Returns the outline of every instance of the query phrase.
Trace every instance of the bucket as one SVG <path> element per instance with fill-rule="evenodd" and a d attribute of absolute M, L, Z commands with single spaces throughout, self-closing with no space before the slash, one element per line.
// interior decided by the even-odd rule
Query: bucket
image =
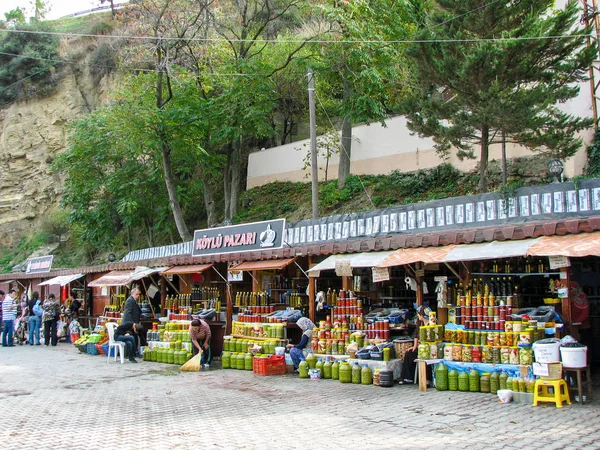
<path fill-rule="evenodd" d="M 286 355 L 285 354 L 285 347 L 275 347 L 275 355 L 282 356 Z"/>
<path fill-rule="evenodd" d="M 560 352 L 564 368 L 583 368 L 587 366 L 587 347 L 560 347 Z"/>
<path fill-rule="evenodd" d="M 551 363 L 560 362 L 560 354 L 559 350 L 560 346 L 560 341 L 557 339 L 546 339 L 534 342 L 533 347 L 534 352 L 535 356 L 535 361 L 539 363 Z"/>

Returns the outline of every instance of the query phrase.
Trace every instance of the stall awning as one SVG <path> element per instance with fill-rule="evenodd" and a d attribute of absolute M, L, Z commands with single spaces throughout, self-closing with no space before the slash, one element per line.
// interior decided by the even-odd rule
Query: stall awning
<path fill-rule="evenodd" d="M 405 248 L 395 251 L 382 262 L 378 267 L 389 267 L 416 263 L 417 262 L 422 262 L 426 264 L 431 263 L 440 263 L 448 254 L 452 250 L 456 247 L 454 244 L 442 247 L 432 247 L 410 248 Z"/>
<path fill-rule="evenodd" d="M 161 273 L 161 275 L 171 275 L 188 274 L 201 273 L 209 269 L 214 266 L 211 264 L 204 265 L 197 265 L 177 266 L 171 267 Z"/>
<path fill-rule="evenodd" d="M 39 286 L 46 285 L 57 285 L 64 286 L 84 276 L 84 274 L 71 274 L 73 275 L 68 275 L 58 276 L 45 281 L 39 284 Z"/>
<path fill-rule="evenodd" d="M 167 269 L 169 268 L 167 267 L 154 268 L 150 268 L 142 266 L 137 266 L 139 267 L 136 267 L 135 271 L 131 273 L 130 278 L 131 276 L 131 280 L 139 280 L 153 274 L 162 272 Z"/>
<path fill-rule="evenodd" d="M 600 232 L 587 233 L 573 234 L 561 236 L 544 236 L 539 239 L 537 243 L 529 247 L 527 256 L 560 256 L 573 257 L 600 256 Z"/>
<path fill-rule="evenodd" d="M 372 267 L 379 266 L 383 261 L 391 255 L 395 251 L 384 251 L 380 252 L 367 252 L 351 254 L 338 254 L 332 255 L 325 259 L 325 260 L 310 268 L 308 272 L 318 272 L 326 270 L 335 270 L 337 261 L 350 261 L 351 268 Z"/>
<path fill-rule="evenodd" d="M 91 287 L 112 286 L 118 286 L 125 285 L 131 282 L 132 280 L 131 276 L 132 272 L 130 271 L 113 271 L 87 284 Z"/>
<path fill-rule="evenodd" d="M 508 258 L 513 257 L 526 256 L 530 247 L 539 241 L 540 237 L 534 239 L 529 239 L 509 241 L 495 241 L 486 243 L 458 245 L 449 252 L 440 262 L 450 262 L 480 260 Z"/>
<path fill-rule="evenodd" d="M 267 270 L 280 270 L 284 268 L 296 260 L 294 257 L 289 259 L 274 260 L 262 261 L 251 261 L 243 262 L 232 267 L 228 270 L 232 272 L 244 271 Z"/>

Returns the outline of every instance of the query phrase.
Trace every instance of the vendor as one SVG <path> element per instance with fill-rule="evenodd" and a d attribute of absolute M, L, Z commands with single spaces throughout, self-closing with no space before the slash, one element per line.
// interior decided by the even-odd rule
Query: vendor
<path fill-rule="evenodd" d="M 194 356 L 198 354 L 198 352 L 202 351 L 201 364 L 206 367 L 210 364 L 211 356 L 210 347 L 211 331 L 209 326 L 203 319 L 196 319 L 191 322 L 189 329 L 189 334 L 192 345 L 192 351 Z"/>
<path fill-rule="evenodd" d="M 130 362 L 137 363 L 135 359 L 138 349 L 138 338 L 145 328 L 139 324 L 129 322 L 125 322 L 117 327 L 115 330 L 114 337 L 115 341 L 124 342 L 126 347 L 126 353 L 128 356 Z"/>
<path fill-rule="evenodd" d="M 408 350 L 405 354 L 402 366 L 400 384 L 410 384 L 414 383 L 414 376 L 416 365 L 415 359 L 417 360 L 419 340 L 419 331 L 420 327 L 427 324 L 429 320 L 429 314 L 432 310 L 428 307 L 422 305 L 417 308 L 417 317 L 416 326 L 413 333 L 413 347 Z M 430 376 L 428 373 L 428 379 Z"/>
<path fill-rule="evenodd" d="M 286 349 L 287 347 L 294 365 L 295 370 L 297 372 L 300 362 L 306 359 L 312 338 L 312 331 L 315 325 L 311 320 L 305 317 L 301 317 L 296 323 L 302 331 L 302 336 L 300 341 L 297 345 L 291 344 L 287 344 Z"/>

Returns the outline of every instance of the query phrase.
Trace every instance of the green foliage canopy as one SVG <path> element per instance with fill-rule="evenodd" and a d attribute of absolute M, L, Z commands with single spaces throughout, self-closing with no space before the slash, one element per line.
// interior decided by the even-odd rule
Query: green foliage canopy
<path fill-rule="evenodd" d="M 454 146 L 459 157 L 474 157 L 474 146 L 479 146 L 480 192 L 486 192 L 487 166 L 490 145 L 501 141 L 503 134 L 507 141 L 523 145 L 533 150 L 552 153 L 554 157 L 566 158 L 574 154 L 581 144 L 575 133 L 592 125 L 591 119 L 575 117 L 557 107 L 579 93 L 578 83 L 586 79 L 586 72 L 594 58 L 594 48 L 585 46 L 585 37 L 591 30 L 575 28 L 579 18 L 579 9 L 576 0 L 570 0 L 564 9 L 553 10 L 554 0 L 500 1 L 484 8 L 480 0 L 437 0 L 424 28 L 416 38 L 424 41 L 410 47 L 408 55 L 416 66 L 418 92 L 407 104 L 406 110 L 410 129 L 424 136 L 433 137 L 439 151 L 445 154 Z"/>

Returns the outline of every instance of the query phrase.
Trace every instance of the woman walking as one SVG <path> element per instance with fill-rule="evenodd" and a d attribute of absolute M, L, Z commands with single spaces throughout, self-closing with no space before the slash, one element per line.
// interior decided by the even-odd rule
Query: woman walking
<path fill-rule="evenodd" d="M 43 310 L 39 297 L 39 293 L 36 291 L 32 293 L 32 298 L 28 304 L 30 306 L 29 327 L 29 337 L 28 341 L 30 345 L 34 345 L 34 340 L 36 345 L 40 345 L 40 329 L 42 320 Z"/>
<path fill-rule="evenodd" d="M 57 331 L 56 327 L 60 312 L 60 307 L 58 302 L 56 299 L 54 294 L 50 294 L 43 305 L 43 314 L 42 319 L 44 323 L 44 335 L 45 345 L 48 346 L 50 342 L 52 346 L 57 346 Z"/>

